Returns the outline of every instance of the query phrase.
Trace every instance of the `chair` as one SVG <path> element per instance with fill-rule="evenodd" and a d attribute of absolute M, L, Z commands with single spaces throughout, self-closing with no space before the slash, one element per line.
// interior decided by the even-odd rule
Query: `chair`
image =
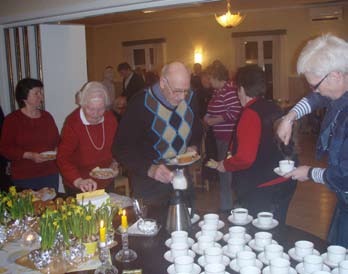
<path fill-rule="evenodd" d="M 124 191 L 126 196 L 130 197 L 130 183 L 128 177 L 122 174 L 125 174 L 123 168 L 119 167 L 119 174 L 114 180 L 114 184 L 115 190 L 116 192 L 117 188 L 124 187 Z"/>

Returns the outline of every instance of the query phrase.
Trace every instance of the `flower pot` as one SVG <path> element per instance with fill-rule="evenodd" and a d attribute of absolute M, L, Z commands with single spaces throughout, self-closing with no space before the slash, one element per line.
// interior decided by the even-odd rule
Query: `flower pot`
<path fill-rule="evenodd" d="M 86 251 L 86 255 L 89 257 L 93 257 L 97 250 L 97 244 L 98 242 L 96 241 L 91 242 L 83 243 L 85 247 Z"/>

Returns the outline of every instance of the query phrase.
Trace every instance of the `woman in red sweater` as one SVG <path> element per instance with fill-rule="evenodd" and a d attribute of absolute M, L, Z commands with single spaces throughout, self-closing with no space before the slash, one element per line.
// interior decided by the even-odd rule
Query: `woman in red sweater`
<path fill-rule="evenodd" d="M 11 177 L 14 185 L 21 189 L 30 188 L 34 190 L 38 190 L 44 187 L 52 187 L 58 190 L 59 177 L 58 176 L 58 169 L 53 157 L 49 158 L 44 156 L 41 152 L 56 150 L 59 138 L 59 133 L 53 118 L 49 113 L 40 109 L 43 98 L 42 90 L 43 86 L 42 82 L 38 80 L 29 78 L 24 78 L 17 83 L 15 94 L 17 103 L 20 109 L 8 115 L 5 119 L 2 131 L 0 146 L 0 153 L 11 161 Z"/>
<path fill-rule="evenodd" d="M 112 145 L 117 127 L 117 122 L 111 111 L 105 111 L 110 102 L 105 86 L 98 82 L 89 82 L 83 88 L 81 92 L 81 106 L 71 113 L 66 120 L 62 132 L 60 143 L 58 147 L 57 162 L 66 187 L 66 192 L 71 193 L 81 191 L 82 192 L 111 187 L 112 177 L 116 176 L 118 172 L 118 167 L 117 163 L 112 156 Z M 91 171 L 97 167 L 104 168 L 109 168 L 114 169 L 113 176 L 106 176 L 108 179 L 97 179 L 90 175 Z M 111 188 L 106 190 L 110 192 Z"/>

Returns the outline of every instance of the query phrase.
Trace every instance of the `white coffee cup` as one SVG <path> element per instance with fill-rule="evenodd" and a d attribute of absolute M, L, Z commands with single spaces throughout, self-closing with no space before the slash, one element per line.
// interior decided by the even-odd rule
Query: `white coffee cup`
<path fill-rule="evenodd" d="M 254 266 L 247 266 L 240 269 L 240 274 L 261 274 L 261 271 L 258 267 Z"/>
<path fill-rule="evenodd" d="M 309 254 L 311 255 L 307 255 L 304 257 L 303 266 L 306 273 L 310 274 L 316 271 L 322 270 L 323 264 L 323 259 L 321 256 L 313 254 Z"/>
<path fill-rule="evenodd" d="M 240 238 L 245 239 L 246 230 L 245 227 L 239 226 L 233 226 L 229 228 L 229 238 Z"/>
<path fill-rule="evenodd" d="M 173 243 L 175 244 L 171 244 L 171 255 L 173 259 L 178 258 L 176 257 L 184 256 L 188 255 L 188 248 L 189 250 L 188 244 L 182 243 Z"/>
<path fill-rule="evenodd" d="M 215 246 L 214 245 L 214 239 L 212 237 L 208 236 L 203 236 L 199 237 L 197 242 L 198 244 L 198 248 L 203 251 L 207 248 Z"/>
<path fill-rule="evenodd" d="M 217 264 L 213 263 L 215 264 L 208 264 L 204 267 L 205 273 L 206 274 L 225 274 L 225 265 L 223 264 Z"/>
<path fill-rule="evenodd" d="M 228 248 L 227 248 L 229 253 L 234 255 L 238 253 L 236 252 L 242 251 L 244 250 L 245 244 L 245 240 L 242 238 L 230 238 L 228 241 Z"/>
<path fill-rule="evenodd" d="M 270 273 L 273 274 L 289 274 L 290 266 L 290 261 L 286 259 L 282 258 L 276 258 L 270 261 Z"/>
<path fill-rule="evenodd" d="M 332 245 L 327 248 L 327 259 L 328 261 L 333 263 L 338 264 L 342 261 L 345 260 L 346 254 L 346 248 L 343 247 L 338 245 Z"/>
<path fill-rule="evenodd" d="M 300 241 L 295 242 L 295 253 L 298 257 L 302 258 L 307 255 L 309 255 L 313 253 L 314 245 L 312 242 L 304 240 L 300 240 Z"/>
<path fill-rule="evenodd" d="M 256 262 L 256 255 L 254 252 L 248 251 L 241 251 L 237 253 L 237 257 L 236 261 L 237 265 L 241 268 L 248 266 L 255 266 Z"/>
<path fill-rule="evenodd" d="M 247 220 L 248 214 L 248 210 L 245 208 L 236 208 L 232 210 L 231 213 L 233 217 L 233 219 L 237 222 L 245 222 Z"/>
<path fill-rule="evenodd" d="M 275 258 L 278 258 L 283 256 L 283 247 L 281 245 L 275 244 L 271 244 L 264 247 L 264 253 L 266 260 L 270 261 L 271 260 Z"/>
<path fill-rule="evenodd" d="M 213 224 L 203 224 L 201 228 L 201 235 L 204 236 L 208 236 L 213 238 L 214 240 L 217 234 L 217 226 Z"/>
<path fill-rule="evenodd" d="M 208 213 L 203 216 L 204 224 L 208 224 L 218 226 L 219 220 L 219 215 L 212 213 Z"/>
<path fill-rule="evenodd" d="M 266 246 L 271 244 L 272 242 L 272 234 L 268 232 L 262 232 L 264 231 L 255 233 L 254 237 L 255 239 L 255 245 L 260 248 L 264 248 Z"/>
<path fill-rule="evenodd" d="M 172 243 L 188 243 L 188 233 L 185 231 L 173 231 L 171 234 Z"/>
<path fill-rule="evenodd" d="M 189 256 L 179 256 L 174 259 L 174 264 L 175 272 L 178 273 L 191 273 L 193 269 L 193 257 Z"/>
<path fill-rule="evenodd" d="M 218 263 L 222 263 L 223 257 L 223 251 L 221 247 L 209 247 L 204 250 L 204 257 L 205 261 L 207 264 Z"/>
<path fill-rule="evenodd" d="M 273 218 L 273 214 L 270 212 L 261 212 L 257 214 L 257 221 L 259 225 L 264 227 L 268 227 L 272 225 Z"/>
<path fill-rule="evenodd" d="M 338 270 L 338 274 L 348 274 L 348 260 L 343 260 L 345 261 L 341 261 L 339 264 Z"/>
<path fill-rule="evenodd" d="M 282 173 L 287 173 L 293 170 L 294 168 L 294 161 L 290 160 L 282 160 L 280 161 L 279 162 L 279 168 Z"/>

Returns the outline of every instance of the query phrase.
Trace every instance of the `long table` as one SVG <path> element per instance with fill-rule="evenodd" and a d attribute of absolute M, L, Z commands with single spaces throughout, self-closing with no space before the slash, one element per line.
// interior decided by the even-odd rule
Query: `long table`
<path fill-rule="evenodd" d="M 121 239 L 119 235 L 116 235 L 116 239 L 119 243 L 117 246 L 111 249 L 112 259 L 113 264 L 117 267 L 120 273 L 126 269 L 142 269 L 142 274 L 162 274 L 167 273 L 167 269 L 170 263 L 165 260 L 163 256 L 168 249 L 165 245 L 165 241 L 171 236 L 165 229 L 167 209 L 165 208 L 149 208 L 148 217 L 156 219 L 162 226 L 158 234 L 153 237 L 149 237 L 129 236 L 129 247 L 137 252 L 138 258 L 132 262 L 123 264 L 116 261 L 114 256 L 121 247 Z M 269 231 L 271 232 L 275 240 L 284 247 L 284 252 L 287 252 L 290 248 L 294 247 L 294 243 L 299 240 L 307 240 L 313 242 L 315 247 L 320 253 L 324 253 L 328 245 L 327 242 L 309 233 L 291 226 L 286 225 L 281 227 L 279 226 Z M 225 222 L 225 226 L 220 231 L 224 233 L 224 234 L 228 232 L 228 228 L 233 225 L 227 219 L 228 215 L 220 215 L 220 219 Z M 249 233 L 254 239 L 254 234 L 260 230 L 256 228 L 250 223 L 246 227 L 248 235 Z M 198 222 L 192 225 L 192 230 L 189 236 L 196 241 L 194 234 L 200 230 Z M 230 273 L 234 273 L 229 266 L 225 270 Z M 202 219 L 202 215 L 209 212 L 197 212 Z M 297 262 L 292 261 L 292 267 L 296 266 Z M 226 244 L 222 239 L 220 242 L 222 246 Z M 195 260 L 196 264 L 199 255 L 196 255 Z M 116 220 L 116 225 L 120 224 Z M 84 273 L 94 273 L 92 271 Z"/>

